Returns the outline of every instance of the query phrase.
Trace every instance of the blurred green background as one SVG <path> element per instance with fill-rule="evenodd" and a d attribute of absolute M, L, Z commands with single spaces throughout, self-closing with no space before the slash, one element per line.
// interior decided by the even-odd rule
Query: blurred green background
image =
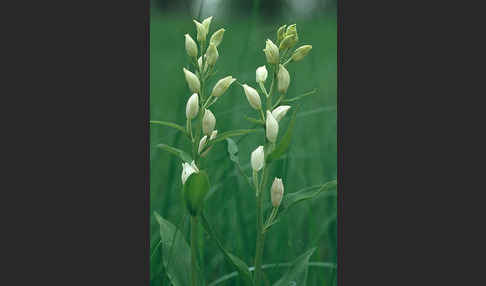
<path fill-rule="evenodd" d="M 270 177 L 283 177 L 286 194 L 337 178 L 337 115 L 336 111 L 337 93 L 337 34 L 336 1 L 299 0 L 295 1 L 203 1 L 174 1 L 152 0 L 150 22 L 150 119 L 176 122 L 185 127 L 185 105 L 190 94 L 181 68 L 190 66 L 184 47 L 184 34 L 188 33 L 196 40 L 196 30 L 192 19 L 202 19 L 213 15 L 210 34 L 220 28 L 226 28 L 222 44 L 218 47 L 219 59 L 216 65 L 217 73 L 207 85 L 209 91 L 218 79 L 230 75 L 256 88 L 255 69 L 266 63 L 263 50 L 267 37 L 275 41 L 277 27 L 285 24 L 297 24 L 300 45 L 311 44 L 313 48 L 309 55 L 299 62 L 287 65 L 291 78 L 287 99 L 316 88 L 319 92 L 304 99 L 298 114 L 291 147 L 287 156 L 273 164 Z M 256 228 L 255 207 L 255 194 L 239 174 L 227 154 L 225 141 L 214 146 L 209 155 L 209 174 L 212 186 L 211 195 L 205 206 L 205 213 L 226 248 L 252 266 L 254 257 Z M 336 215 L 337 195 L 335 190 L 323 193 L 316 200 L 300 203 L 266 234 L 264 257 L 264 264 L 292 261 L 296 257 L 312 247 L 318 248 L 309 261 L 336 263 L 336 250 L 337 238 Z M 180 198 L 182 168 L 180 159 L 156 147 L 160 142 L 189 151 L 189 145 L 181 133 L 169 128 L 155 125 L 150 127 L 150 214 L 155 211 L 189 235 L 189 218 Z M 253 124 L 243 119 L 244 115 L 258 117 L 257 113 L 250 107 L 240 86 L 234 83 L 218 102 L 210 107 L 217 119 L 216 128 L 220 133 L 231 129 L 254 128 Z M 208 283 L 224 275 L 234 271 L 214 244 L 201 229 L 201 248 L 202 270 Z M 240 161 L 245 173 L 250 174 L 250 154 L 262 141 L 262 133 L 254 133 L 247 136 L 233 137 L 238 144 Z M 336 285 L 336 270 L 332 267 L 309 267 L 308 285 Z M 156 256 L 151 265 L 151 285 L 170 285 Z M 264 270 L 268 280 L 274 282 L 286 271 L 285 267 Z M 159 228 L 151 214 L 151 251 L 154 251 Z M 286 130 L 291 112 L 280 123 L 281 132 Z M 238 285 L 238 279 L 233 278 L 218 285 Z"/>

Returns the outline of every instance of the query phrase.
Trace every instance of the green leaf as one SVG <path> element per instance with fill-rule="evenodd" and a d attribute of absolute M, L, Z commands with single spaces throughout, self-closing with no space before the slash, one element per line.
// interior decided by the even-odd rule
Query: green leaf
<path fill-rule="evenodd" d="M 312 248 L 303 254 L 298 257 L 292 262 L 290 267 L 280 280 L 279 280 L 272 286 L 278 286 L 299 285 L 307 285 L 306 281 L 308 272 L 308 263 L 309 259 L 317 248 Z"/>
<path fill-rule="evenodd" d="M 187 135 L 187 133 L 184 127 L 182 126 L 171 122 L 161 121 L 150 120 L 150 124 L 153 124 L 166 126 L 171 127 L 183 132 L 183 133 Z"/>
<path fill-rule="evenodd" d="M 265 122 L 263 120 L 254 118 L 252 117 L 245 116 L 244 118 L 248 121 L 252 123 L 258 124 L 264 126 L 265 124 Z"/>
<path fill-rule="evenodd" d="M 292 116 L 291 120 L 285 134 L 284 135 L 277 146 L 276 147 L 267 157 L 266 161 L 269 163 L 272 161 L 277 159 L 283 155 L 288 149 L 290 145 L 291 141 L 293 128 L 295 123 L 297 111 L 298 111 L 298 107 L 297 107 L 294 112 Z"/>
<path fill-rule="evenodd" d="M 242 281 L 244 286 L 252 286 L 253 284 L 250 273 L 249 268 L 246 263 L 236 256 L 227 251 L 222 245 L 218 238 L 216 236 L 205 216 L 203 212 L 201 215 L 201 223 L 206 231 L 210 236 L 216 243 L 218 247 L 222 252 L 227 261 L 237 270 Z"/>
<path fill-rule="evenodd" d="M 235 163 L 238 170 L 241 176 L 243 176 L 250 186 L 252 186 L 251 178 L 246 175 L 245 174 L 242 169 L 239 160 L 238 152 L 239 152 L 237 144 L 230 138 L 226 138 L 227 143 L 228 147 L 227 150 L 231 161 Z"/>
<path fill-rule="evenodd" d="M 239 164 L 238 149 L 238 147 L 236 143 L 230 138 L 226 138 L 227 143 L 228 147 L 227 150 L 230 157 L 230 160 L 237 164 Z"/>
<path fill-rule="evenodd" d="M 174 147 L 164 144 L 159 144 L 156 146 L 168 152 L 177 156 L 183 160 L 185 162 L 189 163 L 193 160 L 191 156 L 184 151 Z"/>
<path fill-rule="evenodd" d="M 225 140 L 227 138 L 231 137 L 244 135 L 250 133 L 261 131 L 264 129 L 236 129 L 238 130 L 233 130 L 222 133 L 219 135 L 213 140 L 212 139 L 212 143 L 217 143 L 217 142 Z"/>
<path fill-rule="evenodd" d="M 333 180 L 328 182 L 321 185 L 309 187 L 300 190 L 296 192 L 291 193 L 284 195 L 280 209 L 281 214 L 288 210 L 291 207 L 302 201 L 313 199 L 317 197 L 321 193 L 336 188 L 337 184 L 337 180 Z"/>
<path fill-rule="evenodd" d="M 282 202 L 279 208 L 278 215 L 276 219 L 272 224 L 273 225 L 279 221 L 281 215 L 282 215 L 286 212 L 292 207 L 297 204 L 297 203 L 316 198 L 323 192 L 333 190 L 337 185 L 337 180 L 333 180 L 323 184 L 307 187 L 295 192 L 291 193 L 285 193 L 283 197 Z M 265 202 L 265 212 L 268 212 L 273 207 L 270 202 Z"/>
<path fill-rule="evenodd" d="M 169 279 L 174 286 L 189 286 L 191 282 L 188 274 L 188 269 L 191 269 L 191 253 L 188 245 L 184 238 L 184 235 L 171 223 L 163 218 L 156 212 L 153 213 L 160 227 L 161 244 L 161 248 L 163 264 L 166 270 L 167 275 Z"/>
<path fill-rule="evenodd" d="M 196 216 L 199 213 L 203 206 L 205 198 L 209 190 L 210 186 L 209 179 L 206 172 L 202 169 L 201 171 L 193 173 L 188 177 L 183 187 L 184 200 L 187 208 L 189 212 L 192 216 Z"/>
<path fill-rule="evenodd" d="M 280 103 L 289 103 L 297 101 L 307 96 L 315 94 L 317 91 L 317 89 L 315 89 L 311 91 L 300 95 L 289 99 L 285 99 Z"/>

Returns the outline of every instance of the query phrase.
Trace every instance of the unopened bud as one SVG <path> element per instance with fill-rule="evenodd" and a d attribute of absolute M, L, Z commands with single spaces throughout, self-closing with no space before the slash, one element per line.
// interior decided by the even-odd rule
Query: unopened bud
<path fill-rule="evenodd" d="M 192 160 L 191 164 L 187 163 L 182 163 L 183 170 L 182 171 L 181 177 L 182 181 L 182 184 L 186 184 L 185 183 L 187 179 L 192 173 L 199 172 L 199 170 L 195 164 L 194 160 L 193 162 Z"/>
<path fill-rule="evenodd" d="M 211 135 L 209 134 L 214 130 L 216 122 L 216 119 L 213 113 L 208 109 L 206 109 L 204 113 L 202 124 L 203 133 L 207 135 Z"/>
<path fill-rule="evenodd" d="M 279 62 L 279 48 L 269 39 L 267 39 L 265 49 L 263 50 L 266 56 L 267 62 L 270 64 L 278 64 Z"/>
<path fill-rule="evenodd" d="M 243 88 L 248 101 L 252 108 L 253 108 L 256 110 L 262 109 L 261 108 L 261 102 L 260 97 L 256 89 L 255 89 L 251 87 L 246 84 L 242 84 Z"/>
<path fill-rule="evenodd" d="M 193 20 L 196 26 L 197 30 L 197 40 L 201 42 L 206 40 L 206 36 L 208 32 L 204 25 L 195 20 Z"/>
<path fill-rule="evenodd" d="M 291 48 L 298 42 L 297 37 L 295 34 L 290 34 L 292 35 L 285 36 L 285 37 L 282 42 L 281 42 L 279 47 L 280 51 L 283 51 Z"/>
<path fill-rule="evenodd" d="M 299 61 L 303 58 L 309 53 L 312 48 L 312 46 L 310 45 L 303 45 L 295 50 L 292 56 L 292 60 L 295 61 Z"/>
<path fill-rule="evenodd" d="M 186 107 L 186 116 L 188 120 L 195 118 L 199 110 L 198 94 L 196 93 L 194 93 L 189 99 L 187 102 Z"/>
<path fill-rule="evenodd" d="M 268 74 L 268 72 L 265 66 L 261 66 L 256 69 L 256 82 L 259 83 L 261 82 L 262 83 L 266 81 Z"/>
<path fill-rule="evenodd" d="M 203 20 L 202 24 L 206 30 L 206 33 L 208 33 L 210 29 L 210 25 L 212 20 L 212 16 L 209 17 L 204 20 Z"/>
<path fill-rule="evenodd" d="M 263 168 L 264 164 L 264 150 L 263 146 L 258 146 L 251 154 L 251 163 L 252 169 L 256 172 L 257 172 Z"/>
<path fill-rule="evenodd" d="M 295 40 L 298 41 L 298 35 L 296 27 L 296 24 L 291 24 L 293 25 L 288 26 L 285 33 L 285 37 L 290 36 L 288 35 L 293 35 L 295 36 Z"/>
<path fill-rule="evenodd" d="M 278 122 L 284 117 L 287 112 L 291 107 L 292 106 L 285 105 L 275 108 L 272 112 L 273 117 L 276 119 L 277 123 Z"/>
<path fill-rule="evenodd" d="M 281 64 L 279 66 L 279 70 L 277 75 L 278 87 L 278 91 L 281 93 L 286 93 L 290 83 L 290 77 L 289 73 L 285 67 Z"/>
<path fill-rule="evenodd" d="M 231 76 L 227 76 L 219 80 L 215 85 L 212 91 L 211 95 L 215 97 L 219 97 L 224 93 L 227 91 L 227 90 L 236 79 Z"/>
<path fill-rule="evenodd" d="M 285 31 L 286 25 L 284 25 L 280 27 L 277 32 L 277 43 L 279 43 L 284 39 L 286 30 Z"/>
<path fill-rule="evenodd" d="M 218 133 L 218 130 L 213 130 L 210 137 L 210 140 L 214 140 L 216 137 Z"/>
<path fill-rule="evenodd" d="M 199 143 L 198 152 L 200 154 L 206 145 L 207 137 L 207 135 L 205 135 L 200 141 Z"/>
<path fill-rule="evenodd" d="M 196 43 L 195 42 L 189 34 L 185 34 L 185 46 L 187 54 L 191 57 L 197 58 L 198 50 Z"/>
<path fill-rule="evenodd" d="M 188 83 L 189 89 L 190 89 L 192 93 L 199 93 L 200 89 L 200 82 L 198 78 L 195 74 L 188 70 L 184 68 L 183 69 L 185 76 L 186 82 Z"/>
<path fill-rule="evenodd" d="M 222 28 L 217 31 L 213 33 L 210 39 L 210 44 L 212 44 L 218 47 L 222 41 L 225 30 L 226 29 Z"/>
<path fill-rule="evenodd" d="M 271 112 L 267 110 L 266 123 L 266 136 L 269 141 L 273 143 L 275 143 L 278 135 L 278 131 L 279 127 L 278 123 L 274 117 L 273 116 Z"/>
<path fill-rule="evenodd" d="M 281 179 L 279 178 L 275 178 L 272 185 L 271 190 L 271 200 L 273 207 L 278 208 L 280 205 L 283 197 L 284 191 L 284 187 Z"/>
<path fill-rule="evenodd" d="M 210 66 L 214 66 L 214 65 L 218 59 L 219 55 L 218 51 L 215 45 L 214 44 L 210 44 L 207 50 L 206 55 L 207 64 Z"/>
<path fill-rule="evenodd" d="M 202 57 L 201 55 L 198 59 L 198 65 L 200 73 L 205 73 L 207 69 L 207 61 L 206 64 L 204 66 L 204 71 L 203 68 Z"/>

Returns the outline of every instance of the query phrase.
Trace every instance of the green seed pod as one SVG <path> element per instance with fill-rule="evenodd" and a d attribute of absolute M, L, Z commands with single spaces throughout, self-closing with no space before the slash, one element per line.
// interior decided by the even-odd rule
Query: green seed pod
<path fill-rule="evenodd" d="M 209 179 L 206 172 L 202 170 L 198 172 L 193 172 L 187 179 L 183 187 L 183 194 L 185 203 L 187 208 L 189 212 L 192 216 L 197 216 L 203 207 L 204 201 L 210 187 Z"/>

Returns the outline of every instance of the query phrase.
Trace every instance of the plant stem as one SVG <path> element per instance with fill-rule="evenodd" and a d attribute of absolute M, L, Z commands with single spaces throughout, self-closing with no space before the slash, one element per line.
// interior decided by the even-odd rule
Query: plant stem
<path fill-rule="evenodd" d="M 197 284 L 197 217 L 193 216 L 191 218 L 191 254 L 192 282 L 192 286 L 196 286 Z"/>
<path fill-rule="evenodd" d="M 261 282 L 262 278 L 262 269 L 261 267 L 262 263 L 262 259 L 264 247 L 264 237 L 265 239 L 263 220 L 263 202 L 265 183 L 267 176 L 267 168 L 266 165 L 263 169 L 261 180 L 257 187 L 258 188 L 257 205 L 257 238 L 256 242 L 255 265 L 255 273 L 254 280 L 255 286 L 259 286 Z"/>
<path fill-rule="evenodd" d="M 261 281 L 262 277 L 262 267 L 261 269 L 264 244 L 263 221 L 263 210 L 262 206 L 263 202 L 263 192 L 259 191 L 257 199 L 257 239 L 256 243 L 255 264 L 255 269 L 254 282 L 255 286 L 260 286 Z"/>

